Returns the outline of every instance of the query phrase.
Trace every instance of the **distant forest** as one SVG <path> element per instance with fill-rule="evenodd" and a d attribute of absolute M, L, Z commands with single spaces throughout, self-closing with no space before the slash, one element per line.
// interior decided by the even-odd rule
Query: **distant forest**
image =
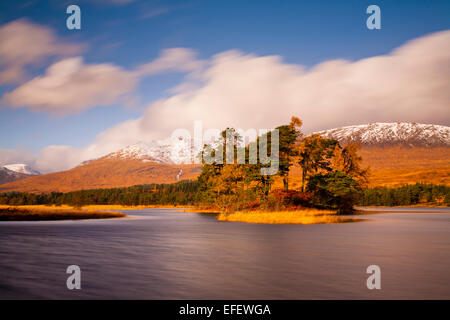
<path fill-rule="evenodd" d="M 160 184 L 142 185 L 124 188 L 100 189 L 84 190 L 64 193 L 54 192 L 47 194 L 40 194 L 13 192 L 0 194 L 0 204 L 9 205 L 58 205 L 67 204 L 76 207 L 80 207 L 91 204 L 96 205 L 175 205 L 179 206 L 190 205 L 199 205 L 203 203 L 198 181 L 183 181 L 173 184 Z M 413 185 L 407 185 L 396 188 L 379 187 L 363 189 L 358 196 L 355 204 L 365 206 L 402 206 L 426 204 L 431 205 L 443 205 L 450 206 L 450 186 L 417 183 Z"/>
<path fill-rule="evenodd" d="M 396 188 L 378 187 L 366 189 L 363 190 L 358 198 L 358 205 L 369 206 L 373 205 L 378 206 L 405 206 L 422 204 L 441 205 L 450 206 L 450 187 L 445 185 L 437 185 L 431 184 L 417 183 L 413 185 L 406 185 Z"/>
<path fill-rule="evenodd" d="M 61 205 L 65 204 L 77 207 L 81 207 L 85 205 L 125 205 L 129 206 L 138 205 L 193 205 L 199 202 L 198 195 L 198 181 L 182 181 L 174 184 L 160 184 L 140 185 L 123 188 L 93 189 L 76 191 L 64 193 L 58 192 L 52 192 L 48 194 L 41 194 L 14 192 L 4 193 L 0 194 L 0 204 L 15 205 Z"/>

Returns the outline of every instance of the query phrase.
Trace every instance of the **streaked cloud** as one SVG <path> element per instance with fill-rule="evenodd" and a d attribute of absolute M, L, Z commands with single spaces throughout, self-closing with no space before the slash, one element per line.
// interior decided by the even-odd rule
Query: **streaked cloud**
<path fill-rule="evenodd" d="M 24 19 L 20 19 L 1 26 L 0 27 L 0 85 L 17 83 L 23 80 L 26 75 L 26 68 L 32 65 L 43 62 L 46 59 L 53 56 L 66 56 L 76 54 L 82 51 L 83 47 L 79 44 L 67 43 L 58 38 L 49 28 L 36 24 Z"/>
<path fill-rule="evenodd" d="M 45 75 L 36 77 L 20 86 L 11 92 L 3 95 L 2 102 L 16 108 L 25 106 L 34 111 L 41 111 L 59 114 L 77 113 L 91 107 L 112 104 L 119 101 L 135 88 L 137 81 L 136 75 L 112 64 L 84 64 L 81 57 L 75 57 L 62 60 L 50 66 L 47 70 Z"/>
<path fill-rule="evenodd" d="M 127 104 L 135 100 L 133 93 L 140 78 L 145 76 L 158 74 L 169 71 L 186 72 L 192 72 L 201 68 L 203 63 L 197 59 L 194 50 L 182 48 L 163 49 L 160 56 L 153 61 L 142 65 L 135 70 L 129 71 L 110 63 L 94 64 L 84 64 L 81 57 L 68 58 L 57 62 L 51 65 L 43 76 L 38 76 L 26 82 L 10 92 L 4 94 L 1 100 L 2 103 L 14 108 L 26 107 L 34 111 L 58 114 L 70 114 L 77 113 L 96 106 L 104 106 L 118 103 Z"/>
<path fill-rule="evenodd" d="M 144 64 L 137 68 L 137 72 L 141 75 L 149 75 L 156 74 L 168 71 L 191 72 L 200 70 L 204 66 L 205 62 L 197 59 L 197 55 L 195 51 L 191 49 L 185 48 L 172 48 L 168 49 L 163 49 L 159 57 L 150 63 Z"/>

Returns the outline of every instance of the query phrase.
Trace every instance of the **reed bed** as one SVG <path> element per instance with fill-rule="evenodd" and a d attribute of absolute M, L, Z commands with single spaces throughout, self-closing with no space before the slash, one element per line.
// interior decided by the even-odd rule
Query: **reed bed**
<path fill-rule="evenodd" d="M 92 219 L 119 218 L 124 217 L 127 215 L 121 212 L 99 211 L 89 210 L 67 209 L 57 208 L 59 209 L 53 209 L 38 207 L 40 208 L 22 208 L 24 207 L 0 206 L 0 221 L 37 221 L 60 220 L 69 220 Z"/>
<path fill-rule="evenodd" d="M 240 222 L 251 223 L 276 224 L 326 224 L 350 222 L 355 222 L 363 219 L 360 219 L 338 216 L 335 211 L 311 209 L 302 209 L 304 210 L 286 211 L 275 211 L 271 212 L 263 211 L 241 211 L 228 214 L 222 213 L 218 215 L 218 221 L 224 221 Z"/>

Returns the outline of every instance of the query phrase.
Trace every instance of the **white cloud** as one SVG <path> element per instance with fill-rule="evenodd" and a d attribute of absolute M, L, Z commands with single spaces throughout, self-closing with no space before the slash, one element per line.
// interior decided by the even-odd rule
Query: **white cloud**
<path fill-rule="evenodd" d="M 37 167 L 39 171 L 43 173 L 60 171 L 68 169 L 80 164 L 83 161 L 82 156 L 82 152 L 78 149 L 74 147 L 70 146 L 61 146 L 53 145 L 44 148 L 40 151 L 36 159 L 33 164 L 36 169 Z"/>
<path fill-rule="evenodd" d="M 41 62 L 47 58 L 53 56 L 65 56 L 79 53 L 82 49 L 82 45 L 65 43 L 54 34 L 49 28 L 32 23 L 24 19 L 20 19 L 1 26 L 0 27 L 0 85 L 20 82 L 26 76 L 26 67 Z"/>
<path fill-rule="evenodd" d="M 1 149 L 0 149 L 0 166 L 11 164 L 20 163 L 34 164 L 35 158 L 35 156 L 31 151 L 27 150 Z"/>
<path fill-rule="evenodd" d="M 177 128 L 191 129 L 194 120 L 202 120 L 205 128 L 224 128 L 231 126 L 244 129 L 253 128 L 270 128 L 288 122 L 292 114 L 303 118 L 306 132 L 348 125 L 384 121 L 409 121 L 450 124 L 450 31 L 443 31 L 411 41 L 389 54 L 355 61 L 337 60 L 327 61 L 309 69 L 297 65 L 284 63 L 279 56 L 260 57 L 244 54 L 238 51 L 228 51 L 214 56 L 200 75 L 201 82 L 192 87 L 189 80 L 180 86 L 176 94 L 150 104 L 142 117 L 124 122 L 101 133 L 92 144 L 85 148 L 64 153 L 68 159 L 74 159 L 70 167 L 82 161 L 100 156 L 136 142 L 167 138 Z M 43 155 L 47 168 L 61 159 L 48 153 Z M 158 69 L 155 65 L 140 68 L 146 72 Z"/>
<path fill-rule="evenodd" d="M 140 66 L 137 70 L 139 74 L 144 75 L 156 74 L 163 72 L 168 71 L 191 72 L 198 71 L 204 66 L 204 62 L 197 59 L 195 51 L 191 49 L 185 48 L 171 48 L 163 50 L 158 58 L 151 62 Z"/>
<path fill-rule="evenodd" d="M 369 58 L 353 62 L 342 60 L 327 61 L 307 70 L 299 65 L 285 64 L 279 56 L 258 57 L 253 55 L 245 55 L 238 51 L 229 51 L 213 56 L 209 68 L 202 73 L 203 85 L 191 87 L 188 82 L 179 87 L 178 93 L 149 105 L 146 112 L 140 119 L 120 125 L 120 129 L 112 128 L 100 135 L 96 143 L 105 144 L 109 141 L 126 141 L 130 142 L 152 138 L 158 139 L 167 137 L 176 128 L 192 128 L 193 120 L 202 120 L 206 127 L 223 128 L 230 126 L 241 128 L 270 128 L 288 122 L 292 115 L 300 116 L 304 121 L 304 129 L 308 132 L 347 125 L 383 121 L 409 121 L 450 124 L 450 30 L 426 36 L 409 42 L 388 55 Z"/>
<path fill-rule="evenodd" d="M 135 74 L 124 70 L 117 66 L 110 64 L 95 64 L 89 65 L 83 64 L 82 57 L 75 57 L 62 60 L 50 66 L 44 76 L 39 76 L 25 83 L 9 93 L 4 94 L 2 98 L 2 102 L 16 108 L 26 106 L 30 109 L 36 111 L 42 111 L 61 114 L 76 113 L 91 107 L 102 105 L 108 105 L 117 102 L 134 89 L 138 79 Z"/>
<path fill-rule="evenodd" d="M 98 64 L 84 64 L 81 57 L 68 58 L 55 63 L 48 68 L 45 75 L 36 77 L 23 84 L 12 91 L 4 94 L 1 100 L 2 103 L 14 108 L 26 107 L 34 111 L 62 114 L 78 113 L 89 108 L 120 103 L 126 104 L 135 100 L 132 94 L 140 78 L 169 71 L 192 72 L 199 70 L 203 66 L 202 62 L 196 59 L 194 50 L 182 48 L 163 49 L 160 56 L 151 62 L 140 66 L 135 70 L 127 71 L 115 65 L 106 63 Z"/>

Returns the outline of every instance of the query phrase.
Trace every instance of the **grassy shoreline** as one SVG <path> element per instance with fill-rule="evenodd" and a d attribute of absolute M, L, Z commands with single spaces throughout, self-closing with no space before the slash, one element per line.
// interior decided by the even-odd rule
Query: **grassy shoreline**
<path fill-rule="evenodd" d="M 107 210 L 136 210 L 152 208 L 157 209 L 174 209 L 189 208 L 193 208 L 193 206 L 185 206 L 163 205 L 140 205 L 136 206 L 114 205 L 85 205 L 81 207 L 84 211 Z M 52 205 L 0 205 L 0 209 L 11 207 L 21 208 L 26 209 L 41 209 L 64 210 L 73 210 L 74 208 L 73 206 L 65 205 L 58 205 L 60 206 Z"/>
<path fill-rule="evenodd" d="M 10 206 L 0 206 L 0 221 L 44 221 L 67 220 L 96 219 L 121 218 L 128 216 L 124 213 L 120 212 L 103 211 L 89 210 L 65 209 L 32 208 L 25 208 Z"/>
<path fill-rule="evenodd" d="M 358 205 L 355 207 L 362 208 L 450 208 L 450 206 L 446 205 L 431 204 L 423 203 L 422 204 L 404 205 L 391 206 L 377 205 L 369 205 L 365 206 L 361 205 L 362 206 Z"/>
<path fill-rule="evenodd" d="M 93 219 L 116 218 L 128 216 L 122 212 L 102 211 L 105 210 L 135 210 L 151 208 L 158 209 L 178 209 L 183 212 L 190 212 L 210 214 L 216 215 L 218 221 L 251 223 L 270 224 L 330 224 L 363 221 L 365 219 L 337 215 L 335 211 L 314 209 L 308 208 L 279 211 L 264 211 L 260 210 L 244 211 L 239 211 L 227 214 L 219 211 L 218 209 L 210 207 L 197 208 L 193 206 L 156 205 L 144 206 L 102 205 L 88 205 L 79 210 L 67 205 L 56 206 L 40 205 L 26 205 L 18 206 L 0 205 L 0 221 L 25 221 L 58 220 Z M 355 215 L 368 215 L 387 212 L 383 211 L 363 210 L 356 208 Z M 384 208 L 381 206 L 371 206 L 368 208 Z M 413 208 L 418 206 L 409 206 Z"/>
<path fill-rule="evenodd" d="M 270 224 L 328 224 L 352 222 L 362 221 L 363 219 L 338 216 L 335 211 L 312 209 L 301 209 L 303 210 L 281 211 L 275 211 L 271 212 L 263 211 L 240 211 L 228 214 L 222 213 L 218 215 L 218 221 L 239 222 L 251 223 Z"/>

